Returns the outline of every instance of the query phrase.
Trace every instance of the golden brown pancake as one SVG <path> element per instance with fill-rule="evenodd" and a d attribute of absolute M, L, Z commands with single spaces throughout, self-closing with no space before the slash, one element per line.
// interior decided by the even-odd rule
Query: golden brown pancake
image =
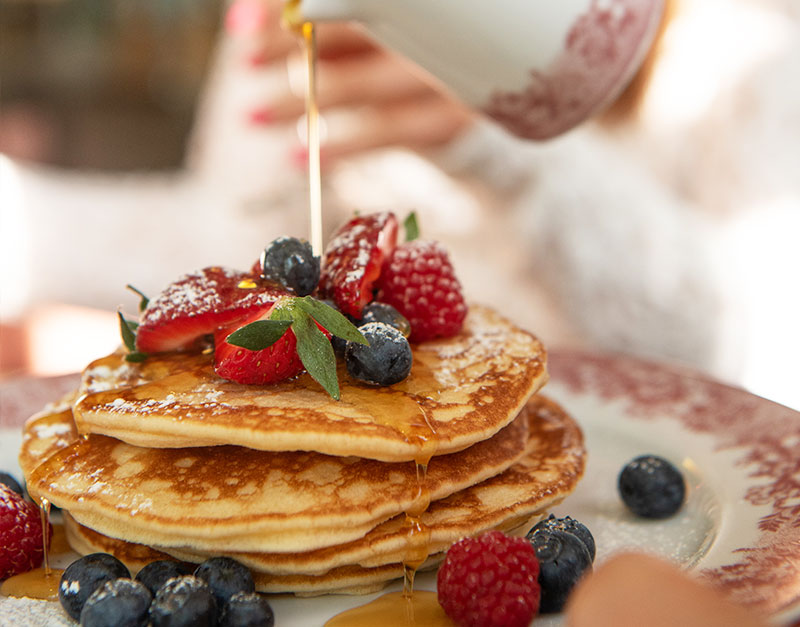
<path fill-rule="evenodd" d="M 51 404 L 27 420 L 23 429 L 23 440 L 18 460 L 24 477 L 27 477 L 43 461 L 53 453 L 66 447 L 79 437 L 73 421 L 71 407 L 78 396 L 77 392 L 68 395 L 59 401 Z"/>
<path fill-rule="evenodd" d="M 427 548 L 431 556 L 427 563 L 432 566 L 450 544 L 460 538 L 492 529 L 528 531 L 532 522 L 571 492 L 582 475 L 585 462 L 582 435 L 579 428 L 558 405 L 544 398 L 535 397 L 528 403 L 529 438 L 525 456 L 503 473 L 432 503 L 421 519 L 430 533 Z M 302 594 L 373 591 L 403 573 L 401 563 L 408 546 L 408 532 L 403 515 L 385 522 L 355 541 L 318 550 L 283 554 L 224 552 L 251 567 L 260 590 L 274 592 L 289 591 Z M 111 552 L 124 561 L 136 559 L 146 549 L 106 537 L 71 521 L 72 534 L 82 538 L 72 547 L 81 552 L 103 550 Z M 200 562 L 210 554 L 184 549 L 167 548 L 163 551 L 185 561 Z"/>
<path fill-rule="evenodd" d="M 393 386 L 380 388 L 357 382 L 340 367 L 341 401 L 333 401 L 309 375 L 267 386 L 247 386 L 224 381 L 213 373 L 211 353 L 155 355 L 138 364 L 126 362 L 120 352 L 94 362 L 84 372 L 83 395 L 73 408 L 78 432 L 108 435 L 135 445 L 159 448 L 179 448 L 230 444 L 271 451 L 312 450 L 332 455 L 365 457 L 385 461 L 427 460 L 431 456 L 453 453 L 490 437 L 514 419 L 526 401 L 547 381 L 545 349 L 537 339 L 488 308 L 473 305 L 459 336 L 413 346 L 414 364 L 409 378 Z"/>
<path fill-rule="evenodd" d="M 182 449 L 150 449 L 137 447 L 99 434 L 78 438 L 40 463 L 26 462 L 29 490 L 68 511 L 80 522 L 106 534 L 137 542 L 210 551 L 262 551 L 281 552 L 313 549 L 357 539 L 384 520 L 410 508 L 420 499 L 415 463 L 388 463 L 353 457 L 337 457 L 311 452 L 267 452 L 233 446 L 201 447 Z M 460 452 L 435 458 L 429 465 L 425 484 L 428 496 L 434 501 L 504 471 L 525 453 L 529 424 L 526 410 L 514 421 L 491 438 Z M 52 417 L 44 416 L 27 424 L 27 434 L 39 432 L 42 421 L 51 426 Z M 27 437 L 21 457 L 32 457 L 33 437 Z"/>

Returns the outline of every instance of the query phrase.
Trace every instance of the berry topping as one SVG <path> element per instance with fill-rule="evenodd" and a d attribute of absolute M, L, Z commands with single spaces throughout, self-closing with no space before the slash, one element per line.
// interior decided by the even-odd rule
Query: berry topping
<path fill-rule="evenodd" d="M 148 623 L 148 613 L 152 598 L 150 590 L 140 582 L 125 578 L 120 578 L 106 582 L 91 594 L 84 605 L 80 615 L 80 627 L 145 627 Z"/>
<path fill-rule="evenodd" d="M 209 267 L 194 273 L 187 274 L 170 285 L 159 295 L 150 301 L 141 316 L 141 322 L 136 330 L 136 349 L 143 353 L 155 353 L 185 348 L 201 336 L 212 333 L 219 328 L 231 325 L 270 305 L 287 292 L 272 284 L 262 282 L 251 274 L 215 267 Z"/>
<path fill-rule="evenodd" d="M 540 521 L 525 535 L 530 541 L 535 533 L 542 531 L 548 531 L 557 530 L 566 532 L 576 536 L 580 540 L 584 543 L 590 555 L 591 560 L 594 561 L 596 550 L 596 545 L 593 535 L 585 525 L 569 516 L 562 518 L 557 518 L 553 513 L 549 517 Z"/>
<path fill-rule="evenodd" d="M 545 613 L 561 612 L 572 589 L 584 573 L 591 570 L 592 561 L 586 546 L 577 536 L 564 531 L 543 529 L 533 534 L 530 543 L 534 549 L 540 566 L 539 581 L 541 588 L 541 601 L 540 612 Z"/>
<path fill-rule="evenodd" d="M 447 252 L 440 244 L 430 241 L 417 240 L 399 245 L 385 261 L 378 284 L 378 299 L 395 307 L 411 324 L 410 341 L 417 342 L 453 336 L 460 332 L 467 310 L 460 284 L 456 277 Z"/>
<path fill-rule="evenodd" d="M 413 358 L 409 343 L 402 333 L 393 327 L 381 322 L 370 322 L 358 328 L 369 343 L 368 345 L 348 342 L 345 352 L 345 361 L 348 372 L 354 378 L 370 383 L 383 386 L 393 385 L 405 379 L 409 374 L 412 366 Z"/>
<path fill-rule="evenodd" d="M 320 291 L 323 297 L 332 298 L 338 305 L 341 311 L 357 319 L 361 318 L 362 308 L 373 299 L 373 286 L 379 275 L 385 259 L 392 251 L 396 244 L 398 225 L 396 217 L 390 211 L 354 217 L 335 232 L 325 252 L 320 285 Z"/>
<path fill-rule="evenodd" d="M 508 627 L 518 627 L 527 626 L 536 614 L 539 606 L 540 590 L 538 581 L 539 567 L 534 550 L 528 540 L 507 536 L 499 531 L 490 531 L 476 538 L 466 538 L 451 546 L 438 572 L 437 581 L 439 603 L 450 618 L 459 626 L 486 627 L 501 625 Z"/>
<path fill-rule="evenodd" d="M 152 627 L 212 627 L 217 624 L 217 605 L 213 594 L 210 588 L 202 579 L 189 575 L 168 580 L 157 592 L 149 610 L 150 619 Z"/>
<path fill-rule="evenodd" d="M 295 335 L 290 329 L 288 324 L 283 326 L 279 337 L 265 348 L 258 350 L 252 350 L 231 343 L 227 340 L 233 333 L 257 321 L 268 320 L 271 308 L 265 312 L 260 312 L 252 318 L 244 320 L 243 324 L 221 329 L 215 333 L 215 347 L 214 370 L 218 376 L 238 383 L 262 385 L 277 382 L 294 376 L 303 371 L 303 364 L 296 350 L 297 344 Z"/>
<path fill-rule="evenodd" d="M 273 241 L 263 252 L 260 259 L 260 273 L 262 278 L 276 282 L 295 294 L 301 296 L 311 294 L 316 288 L 320 279 L 320 258 L 314 256 L 309 242 L 290 237 L 282 237 Z"/>
<path fill-rule="evenodd" d="M 0 553 L 0 580 L 29 571 L 39 566 L 43 558 L 43 544 L 41 518 L 38 508 L 32 502 L 24 500 L 22 496 L 5 484 L 0 484 Z"/>
<path fill-rule="evenodd" d="M 250 593 L 238 592 L 232 596 L 223 610 L 220 619 L 220 627 L 274 627 L 274 613 L 265 596 L 257 593 Z"/>
<path fill-rule="evenodd" d="M 625 505 L 635 514 L 642 517 L 657 519 L 669 517 L 679 510 L 685 498 L 685 481 L 679 470 L 667 460 L 653 455 L 644 455 L 634 459 L 623 468 L 618 477 L 618 491 Z"/>
<path fill-rule="evenodd" d="M 375 301 L 365 306 L 362 312 L 362 317 L 359 326 L 371 322 L 380 322 L 385 323 L 397 329 L 406 337 L 410 336 L 411 328 L 409 321 L 392 306 L 388 304 Z"/>
<path fill-rule="evenodd" d="M 94 553 L 82 557 L 70 564 L 63 573 L 60 581 L 58 594 L 61 605 L 72 619 L 79 620 L 84 605 L 93 592 L 109 581 L 121 578 L 130 578 L 130 573 L 125 565 L 112 555 L 104 553 Z"/>
<path fill-rule="evenodd" d="M 13 476 L 9 474 L 4 472 L 0 472 L 0 484 L 3 484 L 10 488 L 13 491 L 20 495 L 24 494 L 23 488 L 19 483 Z"/>
<path fill-rule="evenodd" d="M 192 569 L 179 562 L 171 560 L 158 560 L 148 564 L 137 573 L 135 580 L 140 582 L 148 588 L 154 596 L 158 589 L 168 580 L 175 577 L 191 574 Z"/>
<path fill-rule="evenodd" d="M 235 593 L 240 592 L 252 593 L 256 589 L 251 573 L 244 565 L 229 557 L 213 557 L 200 564 L 194 572 L 194 576 L 206 582 L 211 589 L 220 608 L 224 606 Z"/>
<path fill-rule="evenodd" d="M 351 342 L 366 343 L 364 337 L 342 314 L 321 302 L 307 296 L 282 298 L 268 310 L 247 321 L 243 325 L 220 330 L 215 335 L 215 370 L 218 375 L 235 382 L 262 384 L 277 382 L 300 373 L 304 369 L 334 398 L 338 400 L 339 394 L 335 356 L 329 339 L 331 332 Z"/>

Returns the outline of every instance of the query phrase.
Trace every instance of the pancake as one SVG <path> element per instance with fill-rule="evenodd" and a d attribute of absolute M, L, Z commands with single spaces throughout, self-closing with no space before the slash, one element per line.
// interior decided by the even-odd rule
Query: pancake
<path fill-rule="evenodd" d="M 68 446 L 79 437 L 73 420 L 71 406 L 79 394 L 72 393 L 56 403 L 52 403 L 26 421 L 23 431 L 23 439 L 18 459 L 23 475 L 27 479 L 37 466 L 55 452 Z"/>
<path fill-rule="evenodd" d="M 528 403 L 529 437 L 525 456 L 503 473 L 432 503 L 420 519 L 431 534 L 427 546 L 430 556 L 425 564 L 434 566 L 449 546 L 458 539 L 493 529 L 522 533 L 573 490 L 584 470 L 585 454 L 581 430 L 555 402 L 536 396 Z M 259 590 L 271 592 L 292 592 L 305 595 L 338 592 L 359 593 L 370 592 L 403 575 L 402 562 L 408 542 L 408 532 L 404 516 L 398 516 L 382 524 L 354 542 L 318 550 L 286 554 L 252 553 L 226 553 L 252 568 Z M 189 550 L 157 547 L 153 549 L 106 537 L 73 521 L 68 521 L 67 528 L 70 541 L 78 552 L 108 551 L 137 569 L 153 559 L 163 559 L 164 552 L 184 561 L 199 563 L 210 555 Z M 142 558 L 149 550 L 153 557 Z"/>
<path fill-rule="evenodd" d="M 121 352 L 93 362 L 84 372 L 81 397 L 73 408 L 78 432 L 107 435 L 140 447 L 179 448 L 230 444 L 271 451 L 309 450 L 339 456 L 356 456 L 390 462 L 415 460 L 425 461 L 433 455 L 446 455 L 487 439 L 513 420 L 529 397 L 547 381 L 546 352 L 538 340 L 487 307 L 472 306 L 459 336 L 413 346 L 414 364 L 409 378 L 395 385 L 381 389 L 351 379 L 340 365 L 341 401 L 334 401 L 308 375 L 266 386 L 246 386 L 222 380 L 214 374 L 212 353 L 154 355 L 141 363 L 126 362 Z"/>
<path fill-rule="evenodd" d="M 419 504 L 421 496 L 436 500 L 502 472 L 525 454 L 529 423 L 527 410 L 523 410 L 516 420 L 489 439 L 460 452 L 435 458 L 428 466 L 424 494 L 420 495 L 415 462 L 389 463 L 353 457 L 337 457 L 311 452 L 268 452 L 234 446 L 199 447 L 184 449 L 151 449 L 138 447 L 101 435 L 80 436 L 36 465 L 33 455 L 36 434 L 53 427 L 54 416 L 43 416 L 28 422 L 21 456 L 30 472 L 25 475 L 31 492 L 70 512 L 80 522 L 109 536 L 168 547 L 190 546 L 205 551 L 239 551 L 280 552 L 309 550 L 356 540 L 383 521 Z M 69 418 L 58 413 L 64 423 Z"/>

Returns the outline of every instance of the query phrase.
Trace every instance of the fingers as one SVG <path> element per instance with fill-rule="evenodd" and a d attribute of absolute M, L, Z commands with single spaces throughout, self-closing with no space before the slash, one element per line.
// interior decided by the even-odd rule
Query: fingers
<path fill-rule="evenodd" d="M 392 146 L 402 146 L 417 150 L 433 148 L 449 142 L 472 122 L 473 114 L 458 104 L 432 93 L 426 98 L 417 98 L 359 112 L 355 123 L 336 125 L 339 129 L 348 126 L 347 132 L 335 134 L 322 145 L 321 154 L 323 167 L 329 168 L 340 159 L 367 151 Z M 306 164 L 307 154 L 305 147 L 298 147 L 291 156 L 298 167 Z"/>
<path fill-rule="evenodd" d="M 578 585 L 569 602 L 566 611 L 567 627 L 637 627 L 641 625 L 656 627 L 679 625 L 686 627 L 766 627 L 767 623 L 748 610 L 729 601 L 718 590 L 694 580 L 674 566 L 660 559 L 639 554 L 627 554 L 611 558 Z"/>
<path fill-rule="evenodd" d="M 345 106 L 356 108 L 371 105 L 396 102 L 430 94 L 431 88 L 388 54 L 374 50 L 364 54 L 356 54 L 334 60 L 319 60 L 317 66 L 317 100 L 320 110 Z M 291 60 L 289 67 L 289 87 L 265 106 L 271 121 L 282 122 L 297 118 L 305 112 L 305 104 L 303 96 L 306 71 L 303 61 L 296 58 Z"/>

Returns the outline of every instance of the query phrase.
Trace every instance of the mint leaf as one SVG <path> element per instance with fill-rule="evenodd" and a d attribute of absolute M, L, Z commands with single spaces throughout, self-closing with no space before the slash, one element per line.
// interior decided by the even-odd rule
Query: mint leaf
<path fill-rule="evenodd" d="M 310 376 L 320 384 L 328 393 L 331 397 L 338 401 L 340 397 L 340 393 L 336 368 L 336 361 L 333 349 L 329 340 L 319 329 L 313 318 L 300 306 L 292 311 L 294 319 L 291 327 L 297 339 L 297 352 L 303 364 Z"/>
<path fill-rule="evenodd" d="M 409 242 L 419 238 L 420 232 L 417 220 L 416 213 L 412 211 L 406 218 L 403 223 L 406 236 L 406 241 Z"/>
<path fill-rule="evenodd" d="M 144 311 L 147 306 L 149 302 L 148 297 L 143 294 L 140 290 L 127 283 L 126 288 L 130 290 L 139 296 L 140 296 L 139 310 L 140 312 Z"/>
<path fill-rule="evenodd" d="M 129 362 L 141 362 L 147 359 L 148 355 L 146 353 L 142 353 L 137 351 L 138 352 L 132 352 L 125 355 L 125 360 Z"/>
<path fill-rule="evenodd" d="M 358 329 L 342 314 L 326 304 L 309 296 L 296 299 L 296 306 L 308 314 L 327 330 L 334 335 L 346 340 L 368 345 L 367 341 Z"/>
<path fill-rule="evenodd" d="M 269 347 L 282 337 L 292 324 L 291 320 L 277 320 L 269 319 L 267 320 L 258 320 L 242 327 L 227 336 L 226 341 L 230 344 L 254 351 L 261 350 Z"/>

